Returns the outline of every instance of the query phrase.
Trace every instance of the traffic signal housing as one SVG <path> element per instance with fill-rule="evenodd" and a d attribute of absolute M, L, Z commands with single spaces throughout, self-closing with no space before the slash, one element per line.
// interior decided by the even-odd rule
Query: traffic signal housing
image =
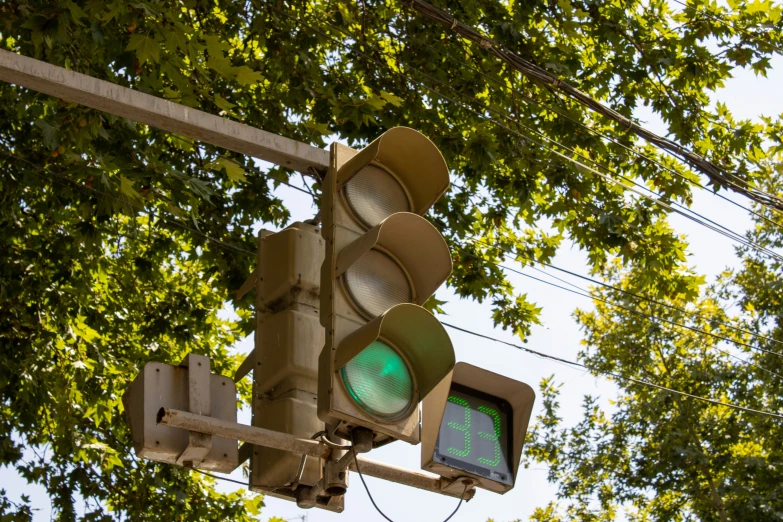
<path fill-rule="evenodd" d="M 422 429 L 422 468 L 452 480 L 462 477 L 473 478 L 478 487 L 503 494 L 514 487 L 526 435 L 536 394 L 529 385 L 460 361 L 449 375 L 424 399 Z"/>
<path fill-rule="evenodd" d="M 420 402 L 453 368 L 455 360 L 452 344 L 442 325 L 422 305 L 450 275 L 452 267 L 448 246 L 436 228 L 422 217 L 449 187 L 448 169 L 440 152 L 432 142 L 415 130 L 400 127 L 389 130 L 359 152 L 338 143 L 332 144 L 330 169 L 324 181 L 322 205 L 323 213 L 323 236 L 326 241 L 326 255 L 322 266 L 320 321 L 325 330 L 325 344 L 319 359 L 318 388 L 318 415 L 338 435 L 348 438 L 350 430 L 358 426 L 373 430 L 375 445 L 397 438 L 415 444 L 420 440 Z"/>

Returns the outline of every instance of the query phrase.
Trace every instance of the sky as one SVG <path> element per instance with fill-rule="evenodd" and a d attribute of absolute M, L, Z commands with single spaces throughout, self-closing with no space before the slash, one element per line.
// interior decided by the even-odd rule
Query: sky
<path fill-rule="evenodd" d="M 565 425 L 573 425 L 581 419 L 581 405 L 584 394 L 600 396 L 605 407 L 616 392 L 615 386 L 609 381 L 552 361 L 541 359 L 506 346 L 450 330 L 457 359 L 529 384 L 536 390 L 541 380 L 554 374 L 557 382 L 562 384 L 560 415 Z M 592 309 L 590 301 L 526 278 L 511 274 L 510 278 L 519 293 L 527 293 L 530 299 L 542 307 L 542 325 L 534 327 L 527 346 L 545 353 L 576 361 L 582 336 L 572 316 L 575 308 Z M 503 496 L 479 489 L 472 501 L 462 505 L 452 521 L 484 521 L 491 518 L 498 522 L 526 519 L 535 509 L 555 500 L 556 487 L 546 481 L 547 467 L 534 465 L 531 469 L 520 468 L 515 488 Z M 782 114 L 783 58 L 776 57 L 766 79 L 748 71 L 735 70 L 735 77 L 713 98 L 726 104 L 738 119 Z M 454 509 L 458 500 L 367 477 L 367 485 L 379 507 L 394 521 L 444 520 Z M 689 264 L 711 280 L 724 269 L 738 266 L 733 243 L 728 239 L 675 215 L 669 219 L 676 230 L 686 235 L 690 244 Z M 338 515 L 318 509 L 301 510 L 292 502 L 266 497 L 262 520 L 274 516 L 289 519 L 306 516 L 308 522 L 363 522 L 383 519 L 375 511 L 357 476 L 351 472 L 344 513 Z M 447 314 L 444 320 L 514 343 L 520 342 L 512 334 L 493 328 L 489 307 L 470 300 L 460 299 L 444 286 L 436 295 L 447 302 L 443 307 Z M 750 221 L 745 212 L 707 192 L 696 189 L 692 209 L 739 232 L 748 229 Z M 11 469 L 3 466 L 0 470 L 0 485 L 12 500 L 18 500 L 21 493 L 30 496 L 36 509 L 35 521 L 51 520 L 51 504 L 42 487 L 28 484 Z M 400 441 L 373 451 L 366 457 L 414 470 L 420 470 L 420 448 Z M 292 212 L 292 221 L 311 219 L 315 211 L 308 196 L 283 186 L 276 191 Z M 574 247 L 566 246 L 559 251 L 552 264 L 586 275 L 588 271 L 585 254 Z M 652 130 L 664 134 L 665 129 L 654 114 L 640 110 L 636 114 Z M 249 337 L 235 347 L 239 352 L 248 353 L 253 345 Z M 231 491 L 241 487 L 227 482 L 218 482 L 219 490 Z M 243 410 L 238 421 L 250 424 L 249 413 Z M 729 198 L 748 206 L 748 201 L 727 193 Z M 541 403 L 537 400 L 532 418 L 540 412 Z M 244 480 L 237 470 L 230 478 Z M 584 286 L 584 282 L 574 279 L 574 283 Z M 525 268 L 526 273 L 541 276 Z"/>

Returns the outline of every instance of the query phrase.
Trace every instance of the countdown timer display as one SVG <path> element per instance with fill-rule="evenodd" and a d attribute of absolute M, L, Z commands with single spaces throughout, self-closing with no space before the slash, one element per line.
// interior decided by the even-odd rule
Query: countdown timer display
<path fill-rule="evenodd" d="M 508 485 L 513 485 L 513 476 L 510 465 L 511 445 L 510 437 L 511 407 L 507 401 L 466 387 L 453 385 L 448 397 L 434 453 L 434 461 L 448 466 Z"/>

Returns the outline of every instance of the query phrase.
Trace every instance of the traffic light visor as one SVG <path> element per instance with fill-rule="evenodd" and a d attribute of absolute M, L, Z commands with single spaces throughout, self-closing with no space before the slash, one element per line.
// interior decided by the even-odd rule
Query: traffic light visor
<path fill-rule="evenodd" d="M 453 346 L 443 326 L 430 312 L 416 305 L 405 303 L 393 307 L 346 337 L 337 348 L 335 358 L 335 368 L 339 368 L 343 382 L 352 398 L 366 411 L 379 417 L 392 419 L 407 414 L 411 407 L 424 398 L 454 367 L 455 361 Z M 410 376 L 410 393 L 407 387 Z"/>
<path fill-rule="evenodd" d="M 427 137 L 415 130 L 404 127 L 397 127 L 387 131 L 350 159 L 337 172 L 336 187 L 339 192 L 345 188 L 345 196 L 357 215 L 362 221 L 371 226 L 377 224 L 371 218 L 363 217 L 362 212 L 351 201 L 360 201 L 358 195 L 371 194 L 360 187 L 365 185 L 372 188 L 373 198 L 388 201 L 388 205 L 382 205 L 380 200 L 375 202 L 376 209 L 390 206 L 387 215 L 394 211 L 409 210 L 417 214 L 425 214 L 429 209 L 446 191 L 449 185 L 448 168 L 442 155 L 438 149 Z M 405 193 L 410 199 L 410 208 L 406 208 Z M 392 174 L 392 178 L 383 174 L 382 170 Z M 394 178 L 400 183 L 401 187 L 395 186 Z M 385 190 L 377 191 L 378 186 L 383 186 Z M 366 215 L 372 215 L 369 208 Z"/>
<path fill-rule="evenodd" d="M 335 277 L 343 276 L 343 283 L 347 292 L 358 308 L 371 320 L 393 305 L 404 302 L 411 302 L 421 305 L 445 282 L 452 270 L 452 261 L 447 244 L 435 227 L 425 219 L 415 214 L 402 212 L 394 214 L 341 250 L 338 255 L 335 270 Z"/>

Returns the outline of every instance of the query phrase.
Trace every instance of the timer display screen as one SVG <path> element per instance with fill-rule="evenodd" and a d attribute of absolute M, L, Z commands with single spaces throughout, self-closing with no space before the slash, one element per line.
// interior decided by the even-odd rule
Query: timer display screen
<path fill-rule="evenodd" d="M 510 465 L 511 449 L 510 433 L 511 407 L 507 401 L 466 387 L 454 385 L 450 391 L 444 413 L 434 454 L 434 461 L 467 472 L 511 486 L 513 479 Z"/>

